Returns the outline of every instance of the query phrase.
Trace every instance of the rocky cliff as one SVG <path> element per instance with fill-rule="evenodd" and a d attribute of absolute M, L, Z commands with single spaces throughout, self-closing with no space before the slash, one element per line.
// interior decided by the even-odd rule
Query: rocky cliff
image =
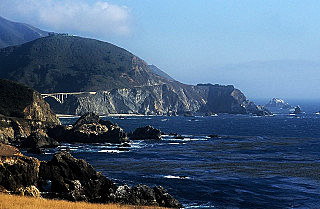
<path fill-rule="evenodd" d="M 56 124 L 60 123 L 54 112 L 50 108 L 49 104 L 44 101 L 41 94 L 30 88 L 26 86 L 7 80 L 0 79 L 0 114 L 5 116 L 21 118 L 38 121 L 49 122 L 56 123 Z"/>
<path fill-rule="evenodd" d="M 60 113 L 80 115 L 89 112 L 95 112 L 96 114 L 125 113 L 160 115 L 182 115 L 190 112 L 200 114 L 223 113 L 246 114 L 250 113 L 259 115 L 270 114 L 267 110 L 261 107 L 257 106 L 252 102 L 248 101 L 242 92 L 232 86 L 212 85 L 211 84 L 192 86 L 193 85 L 186 85 L 176 82 L 151 86 L 127 88 L 115 89 L 108 91 L 100 91 L 95 94 L 87 94 L 68 96 L 62 104 L 51 98 L 46 99 L 55 111 Z"/>
<path fill-rule="evenodd" d="M 11 81 L 5 80 L 0 79 L 0 142 L 7 143 L 20 142 L 20 140 L 28 137 L 33 133 L 38 133 L 46 135 L 44 129 L 48 126 L 61 124 L 59 120 L 54 113 L 50 108 L 49 104 L 43 100 L 42 96 L 37 92 L 28 87 Z"/>

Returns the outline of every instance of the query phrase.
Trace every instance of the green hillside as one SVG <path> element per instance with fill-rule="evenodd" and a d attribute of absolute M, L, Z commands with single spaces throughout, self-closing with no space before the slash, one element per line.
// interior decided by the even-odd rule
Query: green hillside
<path fill-rule="evenodd" d="M 96 40 L 72 36 L 62 35 L 53 35 L 42 38 L 18 46 L 8 47 L 0 50 L 0 77 L 5 78 L 23 83 L 41 92 L 73 92 L 86 91 L 109 90 L 109 89 L 151 85 L 161 83 L 161 78 L 151 72 L 148 65 L 136 56 L 125 50 L 112 44 Z"/>

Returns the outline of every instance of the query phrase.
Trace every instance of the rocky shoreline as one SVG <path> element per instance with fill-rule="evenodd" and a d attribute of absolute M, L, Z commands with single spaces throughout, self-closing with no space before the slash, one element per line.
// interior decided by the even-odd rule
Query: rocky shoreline
<path fill-rule="evenodd" d="M 75 124 L 71 127 L 61 125 L 60 121 L 55 114 L 51 111 L 50 107 L 42 98 L 39 93 L 25 86 L 10 81 L 0 80 L 0 192 L 57 199 L 63 199 L 73 201 L 85 201 L 95 203 L 114 203 L 149 206 L 156 206 L 176 208 L 182 207 L 178 200 L 174 199 L 163 187 L 159 186 L 152 188 L 146 185 L 139 185 L 131 187 L 124 185 L 119 186 L 99 172 L 95 171 L 93 167 L 84 160 L 74 158 L 69 152 L 59 152 L 54 154 L 53 158 L 49 161 L 40 161 L 36 158 L 24 156 L 14 145 L 32 152 L 40 154 L 43 148 L 50 147 L 57 147 L 61 142 L 82 143 L 102 143 L 106 142 L 131 146 L 126 142 L 129 142 L 128 134 L 123 131 L 118 125 L 111 122 L 102 120 L 96 115 L 92 113 L 88 113 L 79 118 Z M 141 129 L 137 134 L 131 135 L 138 137 L 147 136 L 153 139 L 152 134 L 158 135 L 160 131 L 151 127 L 147 127 L 147 129 Z"/>
<path fill-rule="evenodd" d="M 60 199 L 72 201 L 84 201 L 92 203 L 115 203 L 148 206 L 155 206 L 175 208 L 181 208 L 182 206 L 179 201 L 173 198 L 163 187 L 159 186 L 152 188 L 146 185 L 137 185 L 131 188 L 127 185 L 118 186 L 114 182 L 103 175 L 99 172 L 95 171 L 93 167 L 84 160 L 75 158 L 68 152 L 57 152 L 50 161 L 40 161 L 33 157 L 28 157 L 21 154 L 15 147 L 8 145 L 0 144 L 0 192 L 12 194 L 17 194 L 36 197 L 42 197 L 50 199 Z"/>

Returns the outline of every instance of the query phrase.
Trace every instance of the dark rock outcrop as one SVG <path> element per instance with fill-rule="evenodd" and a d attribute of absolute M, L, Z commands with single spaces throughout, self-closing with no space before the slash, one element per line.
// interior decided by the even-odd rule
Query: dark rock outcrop
<path fill-rule="evenodd" d="M 51 161 L 41 163 L 39 177 L 40 175 L 41 188 L 46 185 L 47 180 L 51 180 L 51 188 L 49 192 L 58 193 L 66 199 L 70 200 L 75 201 L 104 202 L 109 202 L 113 200 L 112 194 L 116 191 L 116 185 L 112 181 L 108 179 L 100 173 L 95 171 L 92 166 L 83 160 L 75 159 L 77 158 L 72 157 L 70 153 L 66 152 L 61 152 L 54 155 Z"/>
<path fill-rule="evenodd" d="M 46 138 L 48 137 L 47 132 L 47 130 L 51 128 L 56 126 L 54 123 L 39 121 L 30 120 L 22 118 L 9 117 L 0 115 L 0 143 L 4 143 L 7 144 L 9 143 L 18 145 L 26 139 L 33 134 L 36 135 Z"/>
<path fill-rule="evenodd" d="M 105 143 L 103 142 L 112 143 L 116 143 L 120 144 L 129 141 L 126 134 L 123 129 L 109 121 L 100 120 L 99 116 L 93 113 L 86 113 L 78 119 L 71 129 L 63 126 L 56 126 L 48 130 L 48 135 L 53 138 L 59 141 L 69 142 L 76 143 L 74 142 L 87 143 Z"/>
<path fill-rule="evenodd" d="M 106 203 L 110 202 L 115 203 L 152 206 L 160 206 L 176 208 L 182 207 L 182 205 L 168 193 L 164 188 L 159 186 L 152 189 L 145 185 L 138 185 L 131 188 L 128 185 L 118 186 L 115 183 L 108 179 L 100 173 L 95 171 L 90 164 L 87 163 L 83 160 L 76 159 L 67 152 L 59 152 L 54 155 L 51 161 L 45 162 L 41 162 L 39 175 L 40 179 L 39 184 L 42 191 L 46 191 L 52 197 L 61 198 L 73 201 L 82 201 Z M 50 180 L 51 185 L 47 185 L 48 180 Z"/>
<path fill-rule="evenodd" d="M 57 152 L 50 161 L 40 161 L 36 158 L 23 156 L 16 147 L 8 145 L 0 144 L 0 192 L 10 193 L 38 197 L 40 196 L 39 188 L 45 198 L 64 199 L 72 201 L 84 201 L 98 203 L 116 203 L 137 205 L 160 206 L 178 208 L 183 206 L 160 186 L 153 189 L 145 185 L 138 185 L 131 188 L 126 185 L 122 186 L 118 186 L 99 172 L 96 172 L 92 166 L 82 159 L 77 159 L 67 152 Z"/>
<path fill-rule="evenodd" d="M 146 127 L 141 127 L 136 129 L 130 136 L 130 139 L 133 140 L 147 140 L 149 139 L 160 140 L 162 139 L 161 135 L 161 131 L 158 129 L 154 128 L 151 126 L 144 126 Z"/>
<path fill-rule="evenodd" d="M 27 157 L 22 155 L 16 148 L 9 145 L 0 144 L 0 185 L 7 190 L 14 193 L 19 193 L 32 195 L 32 192 L 36 196 L 37 190 L 36 185 L 37 185 L 40 162 L 38 159 L 31 157 Z"/>
<path fill-rule="evenodd" d="M 0 142 L 5 143 L 18 143 L 18 144 L 28 137 L 32 134 L 42 135 L 40 136 L 46 137 L 46 131 L 48 127 L 56 126 L 60 124 L 60 122 L 56 115 L 51 110 L 49 105 L 44 101 L 41 95 L 37 92 L 26 86 L 9 81 L 0 79 Z"/>
<path fill-rule="evenodd" d="M 32 149 L 41 148 L 50 148 L 59 146 L 59 143 L 55 140 L 49 137 L 44 136 L 39 133 L 32 133 L 31 135 L 26 138 L 26 139 L 22 141 L 21 146 L 21 147 L 28 148 L 34 148 Z"/>
<path fill-rule="evenodd" d="M 115 194 L 116 200 L 116 202 L 123 204 L 140 205 L 158 206 L 162 207 L 173 208 L 181 208 L 183 207 L 181 203 L 170 195 L 162 186 L 157 186 L 153 188 L 153 189 L 145 185 L 138 185 L 131 188 L 127 185 L 123 185 L 118 187 Z"/>
<path fill-rule="evenodd" d="M 11 81 L 0 79 L 0 114 L 10 117 L 14 117 L 37 121 L 41 121 L 56 124 L 60 124 L 59 120 L 55 114 L 50 108 L 49 103 L 45 102 L 40 94 L 34 90 L 26 86 Z"/>
<path fill-rule="evenodd" d="M 161 186 L 157 186 L 153 188 L 153 189 L 155 196 L 157 202 L 159 206 L 164 207 L 178 208 L 182 208 L 183 207 L 182 204 L 171 195 L 168 193 L 166 189 L 165 189 Z"/>

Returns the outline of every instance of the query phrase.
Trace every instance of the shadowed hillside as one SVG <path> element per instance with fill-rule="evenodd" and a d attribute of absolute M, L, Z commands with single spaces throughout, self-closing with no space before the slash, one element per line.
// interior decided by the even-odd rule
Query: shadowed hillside
<path fill-rule="evenodd" d="M 4 18 L 0 16 L 0 48 L 16 45 L 22 44 L 48 35 L 48 32 L 46 32 L 34 27 L 27 24 L 14 22 L 7 20 Z"/>
<path fill-rule="evenodd" d="M 25 84 L 41 92 L 71 92 L 88 91 L 107 90 L 117 88 L 151 85 L 159 84 L 161 79 L 160 77 L 152 73 L 146 63 L 134 55 L 127 51 L 112 44 L 91 39 L 62 35 L 54 35 L 43 38 L 18 46 L 2 49 L 0 51 L 0 73 L 1 77 L 17 81 Z"/>

